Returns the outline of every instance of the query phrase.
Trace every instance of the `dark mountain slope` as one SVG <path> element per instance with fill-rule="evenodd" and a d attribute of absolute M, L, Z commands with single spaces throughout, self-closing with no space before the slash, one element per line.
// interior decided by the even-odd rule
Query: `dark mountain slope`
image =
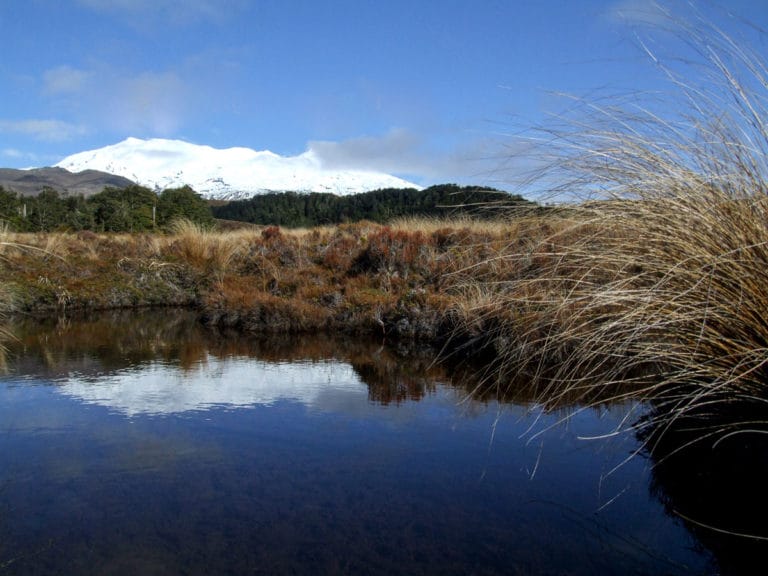
<path fill-rule="evenodd" d="M 107 186 L 118 188 L 124 188 L 135 184 L 130 179 L 95 170 L 87 170 L 75 173 L 62 168 L 54 167 L 46 167 L 26 170 L 0 168 L 0 185 L 4 188 L 21 194 L 34 196 L 47 187 L 66 195 L 78 195 L 89 196 L 100 192 Z"/>

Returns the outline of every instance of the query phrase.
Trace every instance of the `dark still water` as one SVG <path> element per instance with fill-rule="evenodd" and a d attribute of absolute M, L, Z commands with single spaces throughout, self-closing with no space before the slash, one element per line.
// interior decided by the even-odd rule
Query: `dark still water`
<path fill-rule="evenodd" d="M 611 432 L 632 407 L 617 405 L 576 413 L 567 425 L 555 425 L 565 413 L 546 415 L 523 403 L 467 400 L 466 385 L 456 381 L 428 355 L 406 357 L 378 344 L 319 338 L 260 340 L 205 332 L 185 312 L 154 312 L 12 326 L 20 341 L 6 343 L 5 371 L 0 381 L 0 574 L 189 574 L 699 574 L 717 571 L 716 562 L 682 522 L 669 515 L 651 480 L 651 463 L 641 454 L 629 458 L 639 445 L 629 433 L 607 440 L 579 439 Z"/>

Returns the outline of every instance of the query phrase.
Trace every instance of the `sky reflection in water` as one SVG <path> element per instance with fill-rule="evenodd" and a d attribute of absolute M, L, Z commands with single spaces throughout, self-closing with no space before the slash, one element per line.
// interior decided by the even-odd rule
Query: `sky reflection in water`
<path fill-rule="evenodd" d="M 648 462 L 640 456 L 612 471 L 637 446 L 628 435 L 611 442 L 588 442 L 577 437 L 608 431 L 625 412 L 622 406 L 587 411 L 533 439 L 528 432 L 533 420 L 527 405 L 464 401 L 467 392 L 426 355 L 404 358 L 376 343 L 307 339 L 281 343 L 205 334 L 190 318 L 151 316 L 113 316 L 51 327 L 18 326 L 21 341 L 9 359 L 9 372 L 0 383 L 0 574 L 527 574 L 684 574 L 706 570 L 708 558 L 648 492 Z M 537 420 L 536 431 L 553 423 L 560 415 L 546 415 Z"/>

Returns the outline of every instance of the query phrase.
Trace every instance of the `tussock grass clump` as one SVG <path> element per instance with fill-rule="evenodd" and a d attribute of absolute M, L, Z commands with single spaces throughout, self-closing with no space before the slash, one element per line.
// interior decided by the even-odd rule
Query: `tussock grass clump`
<path fill-rule="evenodd" d="M 502 218 L 481 220 L 469 215 L 457 215 L 449 217 L 400 217 L 389 222 L 388 226 L 395 231 L 418 232 L 428 235 L 432 235 L 442 230 L 449 229 L 453 230 L 464 229 L 472 233 L 499 234 L 506 234 L 510 232 L 509 226 L 510 221 Z"/>
<path fill-rule="evenodd" d="M 768 407 L 768 111 L 766 104 L 768 77 L 763 63 L 714 26 L 698 23 L 695 28 L 671 22 L 697 61 L 694 66 L 704 83 L 693 87 L 682 71 L 666 67 L 661 56 L 653 58 L 672 81 L 678 98 L 670 103 L 622 103 L 584 102 L 578 118 L 542 132 L 540 153 L 549 160 L 540 175 L 558 193 L 570 192 L 581 201 L 565 208 L 562 223 L 523 250 L 511 248 L 505 258 L 522 267 L 535 260 L 531 275 L 516 281 L 481 281 L 477 304 L 466 313 L 488 333 L 499 358 L 492 376 L 498 384 L 521 370 L 527 374 L 543 405 L 553 407 L 566 399 L 588 405 L 619 397 L 654 403 L 654 418 L 637 424 L 663 430 L 682 422 L 702 427 L 700 438 L 764 428 L 768 418 L 755 423 L 753 411 L 731 409 L 738 403 Z"/>
<path fill-rule="evenodd" d="M 171 227 L 172 234 L 171 247 L 178 251 L 184 263 L 189 265 L 198 270 L 205 276 L 213 276 L 219 284 L 241 246 L 237 239 L 242 238 L 243 233 L 225 233 L 215 232 L 196 223 L 185 219 L 181 219 L 174 222 Z"/>

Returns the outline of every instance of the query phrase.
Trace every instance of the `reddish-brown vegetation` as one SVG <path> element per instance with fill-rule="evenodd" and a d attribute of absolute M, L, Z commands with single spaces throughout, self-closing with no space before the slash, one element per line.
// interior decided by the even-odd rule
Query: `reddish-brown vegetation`
<path fill-rule="evenodd" d="M 183 222 L 169 236 L 81 234 L 12 235 L 12 244 L 5 247 L 0 264 L 16 295 L 13 303 L 18 311 L 39 312 L 163 305 L 197 306 L 206 321 L 252 331 L 293 332 L 323 330 L 362 332 L 431 339 L 444 338 L 446 327 L 456 325 L 457 314 L 468 311 L 466 284 L 473 279 L 495 275 L 500 279 L 518 275 L 520 267 L 515 260 L 500 258 L 516 245 L 510 241 L 513 224 L 415 221 L 384 227 L 366 222 L 302 231 L 282 230 L 277 227 L 216 233 Z"/>

